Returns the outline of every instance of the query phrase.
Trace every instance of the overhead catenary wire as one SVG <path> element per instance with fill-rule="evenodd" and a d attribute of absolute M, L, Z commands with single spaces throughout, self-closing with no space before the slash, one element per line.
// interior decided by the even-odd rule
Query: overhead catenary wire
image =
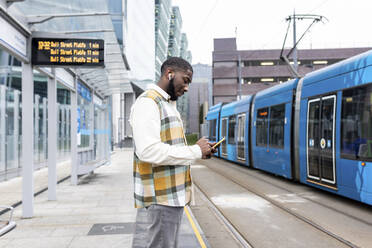
<path fill-rule="evenodd" d="M 285 37 L 280 55 L 280 59 L 283 61 L 287 63 L 288 67 L 293 74 L 297 77 L 298 77 L 302 76 L 298 73 L 297 68 L 293 67 L 288 59 L 288 58 L 291 54 L 296 48 L 299 43 L 305 35 L 310 29 L 314 23 L 321 21 L 323 22 L 323 18 L 324 19 L 328 21 L 326 17 L 320 15 L 306 14 L 293 14 L 293 16 L 291 15 L 286 18 L 286 22 L 287 20 L 289 22 L 287 30 Z M 290 25 L 292 18 L 294 22 L 294 36 L 295 38 L 296 37 L 295 28 L 295 23 L 296 19 L 301 20 L 308 19 L 310 19 L 314 20 L 312 22 L 298 40 L 297 41 L 294 37 L 295 43 L 293 46 L 287 54 L 288 55 L 283 55 L 284 48 L 289 29 Z M 293 61 L 297 61 L 297 54 L 295 54 L 293 59 L 295 60 Z"/>
<path fill-rule="evenodd" d="M 202 25 L 201 25 L 197 35 L 197 37 L 200 37 L 200 35 L 204 29 L 211 15 L 214 11 L 218 4 L 219 0 L 215 0 L 214 4 L 203 21 Z"/>

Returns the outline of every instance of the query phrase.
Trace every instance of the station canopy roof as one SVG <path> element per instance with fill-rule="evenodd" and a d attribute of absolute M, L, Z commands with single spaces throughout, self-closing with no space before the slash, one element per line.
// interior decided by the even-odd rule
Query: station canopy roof
<path fill-rule="evenodd" d="M 133 92 L 129 79 L 128 63 L 117 38 L 112 21 L 112 17 L 119 18 L 123 21 L 122 13 L 121 9 L 115 11 L 114 16 L 109 13 L 108 1 L 98 0 L 62 0 L 26 0 L 28 1 L 14 3 L 11 7 L 16 12 L 20 13 L 20 19 L 29 24 L 32 31 L 55 33 L 60 39 L 62 34 L 67 36 L 65 37 L 104 39 L 105 43 L 105 48 L 104 68 L 75 67 L 75 72 L 97 92 L 102 96 L 106 96 L 117 93 L 126 93 Z"/>

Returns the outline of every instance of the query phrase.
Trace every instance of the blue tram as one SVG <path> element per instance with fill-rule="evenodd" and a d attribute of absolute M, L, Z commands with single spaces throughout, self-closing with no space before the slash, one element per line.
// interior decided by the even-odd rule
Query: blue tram
<path fill-rule="evenodd" d="M 242 100 L 224 105 L 220 104 L 211 107 L 206 119 L 209 121 L 210 141 L 216 141 L 226 136 L 226 139 L 219 148 L 218 156 L 225 159 L 291 179 L 318 188 L 372 205 L 372 51 L 370 51 L 308 74 L 302 78 L 293 80 L 259 92 Z"/>

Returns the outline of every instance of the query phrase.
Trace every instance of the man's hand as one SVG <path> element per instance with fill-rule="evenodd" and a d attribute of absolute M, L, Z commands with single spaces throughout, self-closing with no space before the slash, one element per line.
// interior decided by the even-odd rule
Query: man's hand
<path fill-rule="evenodd" d="M 212 148 L 209 143 L 208 140 L 204 137 L 200 139 L 195 143 L 200 147 L 202 154 L 202 159 L 207 159 L 211 157 Z"/>

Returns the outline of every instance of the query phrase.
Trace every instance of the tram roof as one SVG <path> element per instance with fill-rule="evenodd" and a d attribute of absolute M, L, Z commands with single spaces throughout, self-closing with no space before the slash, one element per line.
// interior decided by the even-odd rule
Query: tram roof
<path fill-rule="evenodd" d="M 218 103 L 218 104 L 212 106 L 209 110 L 206 117 L 208 121 L 209 120 L 218 118 L 218 115 L 223 104 L 222 103 Z"/>
<path fill-rule="evenodd" d="M 258 100 L 263 98 L 272 97 L 272 96 L 280 94 L 284 92 L 293 90 L 296 87 L 299 80 L 300 79 L 293 79 L 291 80 L 286 82 L 269 88 L 265 89 L 261 91 L 256 94 L 255 100 Z"/>
<path fill-rule="evenodd" d="M 340 75 L 344 74 L 363 68 L 367 67 L 372 65 L 372 50 L 360 54 L 331 65 L 310 73 L 305 76 L 303 86 L 307 85 Z"/>

